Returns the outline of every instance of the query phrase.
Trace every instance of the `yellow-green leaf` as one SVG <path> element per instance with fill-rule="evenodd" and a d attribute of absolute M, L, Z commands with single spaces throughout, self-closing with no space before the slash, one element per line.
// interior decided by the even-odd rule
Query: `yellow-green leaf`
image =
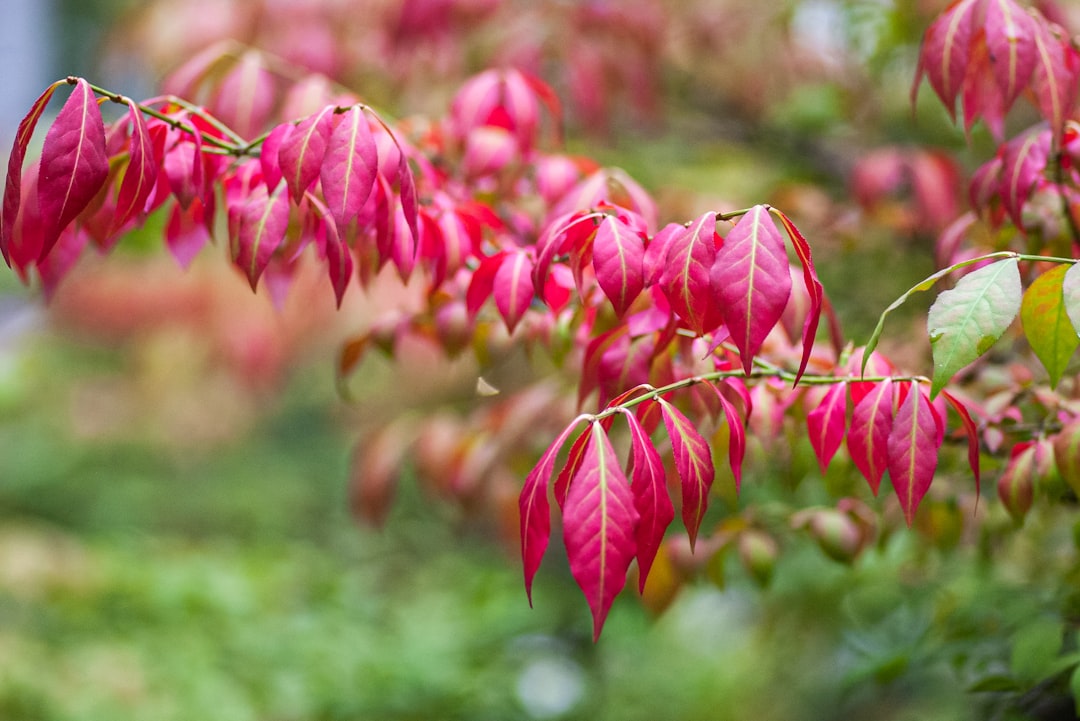
<path fill-rule="evenodd" d="M 1024 332 L 1034 352 L 1047 371 L 1052 386 L 1056 386 L 1074 352 L 1080 344 L 1080 336 L 1074 328 L 1066 312 L 1062 286 L 1065 275 L 1070 266 L 1060 265 L 1038 277 L 1024 294 L 1021 309 L 1021 316 Z"/>

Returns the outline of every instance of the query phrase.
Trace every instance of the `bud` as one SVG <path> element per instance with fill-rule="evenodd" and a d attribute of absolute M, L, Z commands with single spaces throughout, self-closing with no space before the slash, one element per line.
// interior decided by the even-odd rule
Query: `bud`
<path fill-rule="evenodd" d="M 832 559 L 842 563 L 849 564 L 861 553 L 865 546 L 864 534 L 858 523 L 849 515 L 833 509 L 826 509 L 814 513 L 807 525 L 808 530 L 824 553 Z"/>
<path fill-rule="evenodd" d="M 756 529 L 748 529 L 740 534 L 737 545 L 740 558 L 744 566 L 756 583 L 762 587 L 768 586 L 771 581 L 779 553 L 779 546 L 777 542 L 771 535 Z"/>
<path fill-rule="evenodd" d="M 1053 439 L 1053 449 L 1055 462 L 1060 476 L 1076 494 L 1080 496 L 1080 420 L 1074 420 L 1065 426 Z"/>
<path fill-rule="evenodd" d="M 1011 457 L 998 482 L 997 488 L 999 497 L 1007 511 L 1018 524 L 1022 523 L 1032 504 L 1034 487 L 1033 480 L 1036 468 L 1036 445 L 1028 445 Z"/>

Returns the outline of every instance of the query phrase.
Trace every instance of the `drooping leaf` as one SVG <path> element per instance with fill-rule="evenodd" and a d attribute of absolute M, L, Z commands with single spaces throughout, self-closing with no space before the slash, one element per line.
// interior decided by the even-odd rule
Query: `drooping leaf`
<path fill-rule="evenodd" d="M 886 379 L 877 383 L 855 404 L 847 438 L 847 448 L 853 462 L 867 480 L 873 493 L 877 495 L 882 477 L 889 464 L 888 444 L 893 424 L 893 392 L 892 381 Z"/>
<path fill-rule="evenodd" d="M 663 421 L 671 441 L 676 469 L 680 478 L 682 491 L 682 518 L 689 534 L 691 549 L 695 544 L 697 535 L 708 505 L 708 496 L 715 474 L 711 451 L 708 443 L 687 417 L 665 399 L 659 398 Z"/>
<path fill-rule="evenodd" d="M 264 140 L 261 146 L 259 158 L 265 184 L 270 191 L 274 190 L 283 177 L 279 157 L 281 147 L 285 141 L 295 130 L 296 126 L 291 123 L 281 123 L 271 130 Z"/>
<path fill-rule="evenodd" d="M 533 262 L 529 254 L 523 251 L 508 253 L 496 272 L 493 280 L 492 293 L 496 307 L 506 323 L 508 331 L 512 333 L 519 321 L 531 304 L 535 294 L 532 283 Z"/>
<path fill-rule="evenodd" d="M 1021 306 L 1020 315 L 1025 335 L 1035 354 L 1046 369 L 1050 379 L 1051 387 L 1055 387 L 1063 374 L 1069 361 L 1080 344 L 1080 336 L 1072 325 L 1066 311 L 1063 290 L 1063 279 L 1071 266 L 1059 265 L 1037 277 L 1024 294 Z"/>
<path fill-rule="evenodd" d="M 264 186 L 259 186 L 258 190 L 248 198 L 239 211 L 239 224 L 233 242 L 234 261 L 245 273 L 253 290 L 257 287 L 258 281 L 273 255 L 284 239 L 288 224 L 290 211 L 288 197 L 282 185 L 270 194 L 266 193 Z"/>
<path fill-rule="evenodd" d="M 108 176 L 109 164 L 106 148 L 104 125 L 94 92 L 85 80 L 78 79 L 74 88 L 46 135 L 41 156 L 38 181 L 38 202 L 44 223 L 41 259 L 47 256 L 61 231 L 81 213 L 102 188 Z"/>
<path fill-rule="evenodd" d="M 1009 214 L 1014 224 L 1019 228 L 1023 229 L 1022 216 L 1023 208 L 1038 180 L 1046 168 L 1050 150 L 1051 134 L 1050 130 L 1036 128 L 1009 141 L 1003 148 L 999 193 L 1004 208 Z"/>
<path fill-rule="evenodd" d="M 599 422 L 592 422 L 589 432 L 591 439 L 586 448 L 584 459 L 570 487 L 563 515 L 564 539 L 572 575 L 586 597 L 593 614 L 594 641 L 598 638 L 613 600 L 624 587 L 628 569 L 636 550 L 635 533 L 638 517 L 632 492 L 605 431 Z"/>
<path fill-rule="evenodd" d="M 399 160 L 398 175 L 400 203 L 405 222 L 415 242 L 419 243 L 418 216 L 418 200 L 415 179 L 404 150 L 399 148 Z"/>
<path fill-rule="evenodd" d="M 723 317 L 720 309 L 713 299 L 711 287 L 710 274 L 716 258 L 716 213 L 709 212 L 704 214 L 683 231 L 673 231 L 667 242 L 666 260 L 659 281 L 660 287 L 675 313 L 696 333 L 703 334 L 716 328 L 722 321 Z"/>
<path fill-rule="evenodd" d="M 597 228 L 593 244 L 593 264 L 598 284 L 611 302 L 617 314 L 621 317 L 640 293 L 644 286 L 643 268 L 644 242 L 634 230 L 616 217 L 608 215 Z"/>
<path fill-rule="evenodd" d="M 745 454 L 746 442 L 746 432 L 743 419 L 737 407 L 728 397 L 729 393 L 744 398 L 745 413 L 748 417 L 752 406 L 749 394 L 737 379 L 727 379 L 718 386 L 714 386 L 723 410 L 729 431 L 728 447 L 729 463 L 735 481 L 736 493 L 741 491 L 742 466 Z"/>
<path fill-rule="evenodd" d="M 744 372 L 750 374 L 754 357 L 766 337 L 781 318 L 791 292 L 791 279 L 785 245 L 765 206 L 755 206 L 740 219 L 725 239 L 723 246 L 717 254 L 710 276 L 714 297 L 719 300 L 725 323 L 740 354 Z"/>
<path fill-rule="evenodd" d="M 1036 22 L 1023 8 L 1011 0 L 988 0 L 986 6 L 985 25 L 986 41 L 992 62 L 993 74 L 1002 95 L 1005 108 L 1010 107 L 1028 83 L 1036 64 L 1036 47 L 1032 40 L 1037 31 Z"/>
<path fill-rule="evenodd" d="M 981 491 L 980 446 L 977 426 L 966 406 L 957 398 L 947 391 L 943 391 L 942 395 L 959 415 L 966 435 L 968 439 L 968 456 L 969 466 L 973 473 L 975 481 L 976 499 Z"/>
<path fill-rule="evenodd" d="M 470 317 L 474 318 L 483 305 L 492 294 L 495 276 L 506 256 L 506 252 L 502 251 L 491 256 L 483 258 L 471 278 L 466 293 L 466 307 Z"/>
<path fill-rule="evenodd" d="M 980 268 L 964 276 L 952 290 L 942 292 L 931 307 L 928 316 L 928 331 L 932 347 L 934 367 L 931 395 L 935 396 L 954 374 L 986 352 L 1003 334 L 1020 310 L 1022 291 L 1017 258 L 1007 258 Z"/>
<path fill-rule="evenodd" d="M 1077 97 L 1078 76 L 1080 72 L 1080 54 L 1058 26 L 1043 21 L 1035 23 L 1037 30 L 1032 37 L 1035 47 L 1035 68 L 1031 85 L 1040 111 L 1049 124 L 1056 143 L 1060 142 L 1067 117 L 1073 112 Z"/>
<path fill-rule="evenodd" d="M 955 118 L 956 98 L 960 92 L 969 63 L 971 39 L 975 29 L 974 16 L 981 0 L 960 0 L 955 2 L 932 23 L 924 35 L 919 61 L 920 70 L 915 82 L 917 87 L 922 71 L 926 73 L 931 85 L 952 117 Z"/>
<path fill-rule="evenodd" d="M 366 116 L 360 106 L 353 106 L 341 116 L 329 136 L 320 174 L 322 191 L 328 207 L 339 229 L 346 229 L 366 203 L 373 189 L 378 168 L 377 149 Z"/>
<path fill-rule="evenodd" d="M 129 117 L 132 124 L 132 131 L 130 140 L 129 161 L 120 186 L 116 211 L 111 232 L 116 233 L 133 217 L 144 212 L 146 203 L 157 182 L 158 164 L 144 116 L 133 101 L 129 100 Z"/>
<path fill-rule="evenodd" d="M 650 569 L 667 530 L 674 518 L 674 508 L 667 490 L 666 477 L 661 459 L 651 440 L 634 413 L 626 409 L 621 410 L 630 428 L 631 441 L 632 479 L 631 488 L 639 520 L 635 533 L 639 578 L 639 593 L 643 593 Z"/>
<path fill-rule="evenodd" d="M 222 77 L 216 95 L 214 105 L 217 116 L 242 137 L 253 137 L 261 131 L 272 113 L 275 93 L 275 79 L 263 64 L 260 52 L 253 50 L 248 50 L 243 53 L 234 66 Z"/>
<path fill-rule="evenodd" d="M 1062 279 L 1062 298 L 1065 312 L 1076 332 L 1080 335 L 1080 268 L 1080 264 L 1071 264 Z"/>
<path fill-rule="evenodd" d="M 301 121 L 293 130 L 282 139 L 278 153 L 278 165 L 289 189 L 289 195 L 294 203 L 299 204 L 305 193 L 319 177 L 331 128 L 334 106 L 328 105 Z"/>
<path fill-rule="evenodd" d="M 568 425 L 548 448 L 526 478 L 519 500 L 521 547 L 525 585 L 530 605 L 532 605 L 531 592 L 532 583 L 547 547 L 550 535 L 550 505 L 548 499 L 548 487 L 556 458 L 569 436 L 586 416 L 579 416 Z"/>
<path fill-rule="evenodd" d="M 845 383 L 838 383 L 828 390 L 816 408 L 807 414 L 807 423 L 810 441 L 818 460 L 821 473 L 824 475 L 831 460 L 842 443 L 844 438 L 846 427 L 847 390 Z"/>
<path fill-rule="evenodd" d="M 187 269 L 195 257 L 211 238 L 206 221 L 207 211 L 201 200 L 197 199 L 185 210 L 180 204 L 173 205 L 166 225 L 165 236 L 166 246 L 181 267 Z"/>
<path fill-rule="evenodd" d="M 938 451 L 941 441 L 939 431 L 940 421 L 930 400 L 918 387 L 917 383 L 912 382 L 907 397 L 897 412 L 888 441 L 888 466 L 890 477 L 908 525 L 913 523 L 918 506 L 931 485 L 938 462 Z"/>
<path fill-rule="evenodd" d="M 775 209 L 770 210 L 779 218 L 789 237 L 802 266 L 805 287 L 811 302 L 811 306 L 807 313 L 802 334 L 802 357 L 793 385 L 797 385 L 803 374 L 811 356 L 824 302 L 824 290 L 816 272 L 809 244 L 791 220 L 783 213 Z"/>
<path fill-rule="evenodd" d="M 590 432 L 586 431 L 577 437 L 569 450 L 567 458 L 556 479 L 553 489 L 553 494 L 560 510 L 564 510 L 571 483 L 576 476 L 585 456 L 585 452 L 591 438 Z"/>
<path fill-rule="evenodd" d="M 9 254 L 15 225 L 22 199 L 22 166 L 29 143 L 37 123 L 53 94 L 66 81 L 57 81 L 48 87 L 36 100 L 18 127 L 8 161 L 7 173 L 2 205 L 0 209 L 0 249 L 7 264 L 11 267 L 12 261 Z"/>

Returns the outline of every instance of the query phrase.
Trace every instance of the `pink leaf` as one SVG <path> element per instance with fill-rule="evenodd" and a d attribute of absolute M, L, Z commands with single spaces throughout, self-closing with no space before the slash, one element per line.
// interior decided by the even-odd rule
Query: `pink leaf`
<path fill-rule="evenodd" d="M 717 254 L 711 273 L 713 294 L 720 302 L 725 322 L 731 333 L 732 340 L 740 352 L 745 374 L 751 373 L 753 357 L 782 315 L 791 292 L 791 277 L 784 243 L 765 206 L 755 206 L 741 218 L 725 239 L 724 245 Z"/>
<path fill-rule="evenodd" d="M 234 241 L 233 253 L 235 262 L 245 273 L 253 290 L 275 251 L 284 239 L 288 224 L 290 211 L 288 199 L 283 185 L 268 195 L 262 185 L 244 202 L 239 211 L 239 225 Z"/>
<path fill-rule="evenodd" d="M 1033 36 L 1036 50 L 1036 64 L 1031 85 L 1042 115 L 1049 123 L 1056 144 L 1062 137 L 1065 121 L 1073 110 L 1077 97 L 1078 76 L 1080 72 L 1080 54 L 1063 34 L 1060 28 L 1040 21 Z"/>
<path fill-rule="evenodd" d="M 808 242 L 787 216 L 778 210 L 772 209 L 773 213 L 779 218 L 789 237 L 802 266 L 805 287 L 812 304 L 805 319 L 802 337 L 802 355 L 799 368 L 793 385 L 797 385 L 803 374 L 810 358 L 816 336 L 824 301 L 823 285 L 818 278 Z"/>
<path fill-rule="evenodd" d="M 1022 219 L 1023 207 L 1046 167 L 1050 151 L 1051 133 L 1048 129 L 1034 129 L 1009 141 L 1004 147 L 999 191 L 1003 205 L 1017 227 L 1023 228 Z"/>
<path fill-rule="evenodd" d="M 143 213 L 147 201 L 157 182 L 158 165 L 153 146 L 144 117 L 134 102 L 129 100 L 129 115 L 132 125 L 132 132 L 130 140 L 129 161 L 118 193 L 116 214 L 110 231 L 116 234 L 131 218 Z"/>
<path fill-rule="evenodd" d="M 729 463 L 734 477 L 737 493 L 741 491 L 742 464 L 744 459 L 746 442 L 744 422 L 737 407 L 728 397 L 729 393 L 742 399 L 748 416 L 752 403 L 750 397 L 745 388 L 737 379 L 724 380 L 719 386 L 712 386 L 716 392 L 722 407 L 729 430 Z"/>
<path fill-rule="evenodd" d="M 708 494 L 715 476 L 711 450 L 707 442 L 688 419 L 668 401 L 659 398 L 663 420 L 672 444 L 673 454 L 682 489 L 682 517 L 690 538 L 691 548 L 693 547 L 708 504 Z"/>
<path fill-rule="evenodd" d="M 293 131 L 283 138 L 278 153 L 278 164 L 288 186 L 290 196 L 295 203 L 299 203 L 304 194 L 319 177 L 328 139 L 331 131 L 331 121 L 335 106 L 327 105 L 319 111 L 300 122 Z"/>
<path fill-rule="evenodd" d="M 920 69 L 925 72 L 933 88 L 950 113 L 955 119 L 955 102 L 961 88 L 969 63 L 971 40 L 975 28 L 974 15 L 981 0 L 961 0 L 955 2 L 931 24 L 924 35 L 920 56 Z"/>
<path fill-rule="evenodd" d="M 818 406 L 807 415 L 809 439 L 817 457 L 822 475 L 826 473 L 829 463 L 843 441 L 846 429 L 846 416 L 847 392 L 845 383 L 838 383 L 828 390 Z"/>
<path fill-rule="evenodd" d="M 568 425 L 548 448 L 527 477 L 519 498 L 521 549 L 524 570 L 525 586 L 531 607 L 531 589 L 534 576 L 539 567 L 548 544 L 550 535 L 550 516 L 548 496 L 548 487 L 556 458 L 571 433 L 586 416 L 579 416 Z"/>
<path fill-rule="evenodd" d="M 166 224 L 165 237 L 167 247 L 182 268 L 188 268 L 196 255 L 211 238 L 206 221 L 206 209 L 201 200 L 196 198 L 186 210 L 179 204 L 173 205 Z"/>
<path fill-rule="evenodd" d="M 1031 41 L 1037 31 L 1036 22 L 1026 11 L 1011 0 L 988 0 L 985 19 L 986 41 L 992 62 L 993 75 L 1002 95 L 1005 108 L 1010 107 L 1028 83 L 1036 64 L 1036 47 Z"/>
<path fill-rule="evenodd" d="M 636 551 L 635 532 L 638 516 L 630 486 L 601 423 L 593 422 L 590 428 L 590 439 L 580 468 L 569 490 L 563 515 L 564 537 L 572 575 L 585 595 L 592 611 L 594 622 L 594 641 L 598 638 L 613 600 L 624 587 L 627 571 Z"/>
<path fill-rule="evenodd" d="M 590 439 L 590 434 L 586 431 L 576 438 L 569 451 L 566 461 L 556 479 L 553 490 L 553 494 L 560 510 L 564 509 L 566 500 L 572 481 L 577 474 L 579 468 L 584 458 L 585 451 Z"/>
<path fill-rule="evenodd" d="M 643 269 L 644 243 L 641 237 L 627 225 L 613 216 L 608 216 L 599 224 L 593 243 L 593 264 L 598 283 L 620 317 L 625 313 L 644 287 Z"/>
<path fill-rule="evenodd" d="M 682 232 L 675 230 L 662 242 L 667 246 L 666 259 L 659 280 L 660 287 L 675 313 L 694 331 L 700 335 L 713 330 L 722 322 L 722 312 L 713 299 L 710 276 L 717 254 L 716 214 L 708 211 Z"/>
<path fill-rule="evenodd" d="M 909 527 L 913 522 L 917 508 L 930 486 L 936 469 L 941 438 L 939 432 L 940 423 L 936 411 L 927 397 L 913 381 L 906 399 L 897 412 L 888 441 L 888 466 L 891 480 Z"/>
<path fill-rule="evenodd" d="M 853 462 L 867 480 L 873 493 L 877 494 L 881 479 L 889 463 L 889 440 L 893 425 L 893 389 L 891 380 L 886 380 L 876 384 L 855 403 L 847 439 L 847 448 Z"/>
<path fill-rule="evenodd" d="M 366 117 L 360 106 L 352 106 L 341 118 L 330 134 L 320 174 L 323 196 L 338 228 L 346 229 L 366 203 L 374 186 L 378 165 L 376 146 Z"/>
<path fill-rule="evenodd" d="M 42 217 L 45 221 L 41 258 L 47 257 L 60 233 L 95 197 L 107 180 L 109 168 L 102 117 L 93 91 L 85 80 L 78 79 L 74 90 L 62 108 L 46 135 L 42 152 L 38 183 L 38 201 Z"/>
<path fill-rule="evenodd" d="M 483 305 L 492 294 L 495 276 L 507 256 L 507 252 L 499 252 L 494 255 L 483 258 L 472 276 L 466 294 L 466 307 L 470 318 L 474 318 Z"/>
<path fill-rule="evenodd" d="M 242 137 L 251 137 L 258 133 L 266 123 L 273 109 L 275 92 L 273 76 L 263 67 L 260 54 L 252 50 L 243 53 L 235 67 L 222 78 L 216 95 L 214 107 L 217 115 Z"/>
<path fill-rule="evenodd" d="M 276 187 L 283 177 L 279 159 L 279 155 L 281 147 L 289 136 L 293 133 L 296 128 L 292 123 L 283 123 L 276 126 L 265 138 L 261 146 L 259 158 L 265 183 L 271 192 Z"/>
<path fill-rule="evenodd" d="M 37 99 L 19 125 L 9 157 L 3 201 L 0 207 L 0 250 L 10 268 L 12 264 L 10 250 L 16 221 L 22 200 L 22 167 L 27 148 L 37 123 L 44 110 L 55 91 L 65 81 L 57 81 L 48 87 Z"/>
<path fill-rule="evenodd" d="M 400 202 L 405 221 L 415 242 L 419 243 L 418 218 L 418 203 L 415 179 L 403 149 L 399 149 L 399 160 L 398 175 Z"/>
<path fill-rule="evenodd" d="M 977 427 L 970 413 L 963 403 L 948 391 L 942 391 L 942 395 L 959 415 L 968 441 L 968 460 L 975 479 L 976 497 L 979 495 L 981 483 L 980 464 L 980 445 Z"/>
<path fill-rule="evenodd" d="M 341 238 L 334 218 L 328 209 L 319 201 L 309 195 L 308 201 L 322 221 L 321 229 L 325 242 L 325 251 L 329 275 L 334 292 L 338 308 L 340 308 L 343 296 L 352 277 L 353 269 L 353 258 L 349 247 Z"/>
<path fill-rule="evenodd" d="M 520 251 L 508 254 L 495 273 L 492 292 L 496 308 L 506 323 L 508 331 L 512 333 L 521 318 L 532 302 L 534 295 L 532 280 L 533 263 L 528 253 Z"/>

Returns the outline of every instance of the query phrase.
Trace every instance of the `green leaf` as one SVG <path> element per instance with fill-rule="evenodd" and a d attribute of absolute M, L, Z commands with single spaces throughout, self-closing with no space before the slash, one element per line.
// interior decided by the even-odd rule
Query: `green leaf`
<path fill-rule="evenodd" d="M 1080 666 L 1077 666 L 1071 675 L 1070 684 L 1071 693 L 1073 697 L 1075 706 L 1078 710 L 1078 717 L 1080 717 Z"/>
<path fill-rule="evenodd" d="M 1019 681 L 1037 682 L 1052 674 L 1061 650 L 1063 625 L 1060 619 L 1039 618 L 1018 629 L 1013 638 L 1013 645 L 1010 665 L 1012 673 Z"/>
<path fill-rule="evenodd" d="M 934 362 L 931 396 L 936 395 L 955 373 L 981 356 L 996 342 L 1012 322 L 1020 310 L 1022 291 L 1017 258 L 1012 258 L 996 262 L 972 272 L 961 279 L 954 289 L 941 293 L 930 309 L 928 317 L 928 327 Z"/>
<path fill-rule="evenodd" d="M 1074 329 L 1080 334 L 1080 263 L 1069 266 L 1064 276 L 1062 284 L 1062 297 L 1066 313 Z"/>
<path fill-rule="evenodd" d="M 1068 363 L 1080 343 L 1080 337 L 1067 316 L 1062 286 L 1065 275 L 1071 266 L 1059 265 L 1038 277 L 1024 294 L 1021 309 L 1021 319 L 1025 334 L 1034 352 L 1046 369 L 1050 378 L 1051 386 L 1056 386 Z"/>

